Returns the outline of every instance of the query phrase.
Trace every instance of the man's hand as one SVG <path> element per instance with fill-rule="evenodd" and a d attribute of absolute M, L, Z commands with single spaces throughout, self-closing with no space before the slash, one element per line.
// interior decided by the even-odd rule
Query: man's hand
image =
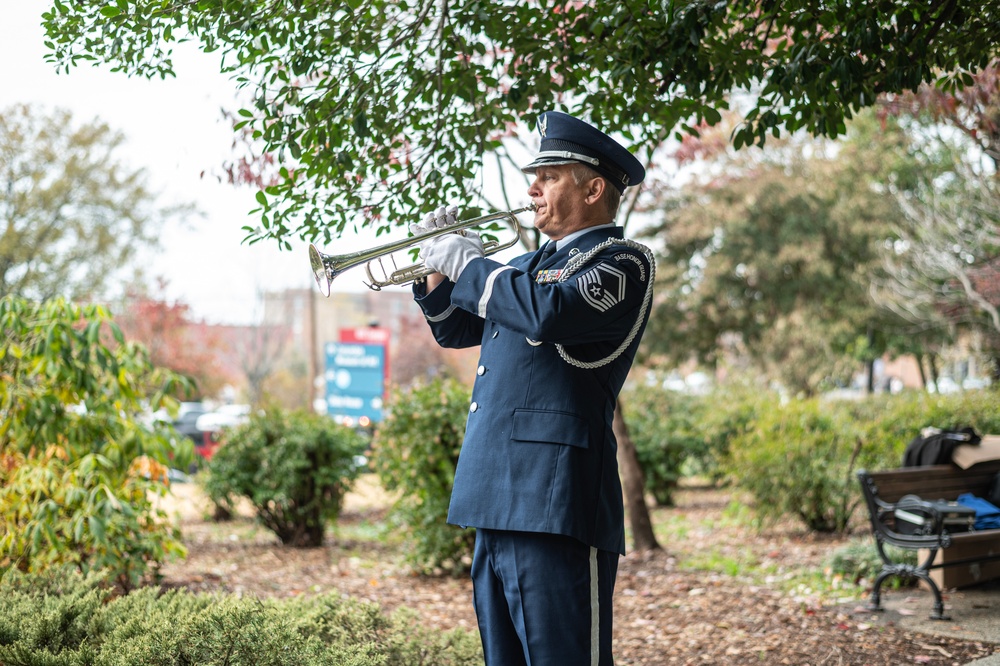
<path fill-rule="evenodd" d="M 477 257 L 484 256 L 482 241 L 476 233 L 458 232 L 454 234 L 442 234 L 419 243 L 420 255 L 426 267 L 436 273 L 428 277 L 428 291 L 432 290 L 442 280 L 441 275 L 456 281 L 468 262 Z M 434 230 L 455 225 L 457 221 L 457 205 L 440 208 L 426 216 L 422 223 L 410 225 L 411 234 L 418 236 Z"/>
<path fill-rule="evenodd" d="M 477 234 L 463 235 L 458 233 L 441 235 L 425 248 L 421 247 L 421 255 L 426 267 L 447 277 L 455 283 L 470 261 L 476 258 L 483 257 L 485 253 L 482 241 Z"/>
<path fill-rule="evenodd" d="M 450 206 L 446 208 L 442 207 L 427 215 L 422 223 L 409 225 L 409 229 L 412 235 L 417 236 L 439 228 L 454 225 L 457 220 L 457 206 Z M 423 241 L 419 245 L 421 251 L 422 255 L 427 247 L 439 240 L 440 236 Z"/>

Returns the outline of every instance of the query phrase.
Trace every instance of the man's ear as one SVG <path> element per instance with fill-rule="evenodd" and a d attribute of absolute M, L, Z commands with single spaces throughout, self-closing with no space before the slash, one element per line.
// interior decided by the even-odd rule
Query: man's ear
<path fill-rule="evenodd" d="M 590 180 L 587 186 L 587 194 L 585 200 L 587 204 L 595 204 L 601 201 L 607 186 L 605 179 L 601 177 L 595 177 Z"/>

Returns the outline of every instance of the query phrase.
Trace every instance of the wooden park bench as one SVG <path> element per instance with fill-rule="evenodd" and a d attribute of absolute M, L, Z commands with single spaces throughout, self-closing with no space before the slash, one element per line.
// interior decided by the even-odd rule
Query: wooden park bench
<path fill-rule="evenodd" d="M 881 610 L 881 586 L 891 576 L 920 579 L 931 589 L 936 599 L 931 619 L 946 620 L 941 589 L 962 587 L 1000 578 L 1000 529 L 949 532 L 945 524 L 945 517 L 932 502 L 936 500 L 954 500 L 965 492 L 983 498 L 1000 468 L 1000 460 L 991 460 L 978 463 L 966 469 L 954 464 L 904 468 L 875 472 L 861 470 L 857 474 L 867 506 L 878 552 L 883 564 L 873 586 L 868 609 Z M 903 509 L 926 519 L 925 526 L 916 533 L 906 533 L 896 511 Z M 886 552 L 886 544 L 918 552 L 918 565 L 894 562 Z"/>

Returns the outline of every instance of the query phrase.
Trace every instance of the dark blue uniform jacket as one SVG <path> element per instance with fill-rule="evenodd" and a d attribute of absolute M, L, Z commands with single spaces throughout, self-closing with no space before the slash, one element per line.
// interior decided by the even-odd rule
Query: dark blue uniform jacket
<path fill-rule="evenodd" d="M 601 250 L 564 281 L 557 281 L 570 256 L 589 252 L 610 237 L 623 238 L 620 226 L 585 232 L 535 267 L 539 252 L 525 254 L 504 265 L 486 257 L 471 261 L 455 284 L 447 280 L 427 295 L 424 285 L 415 285 L 414 292 L 438 343 L 447 348 L 482 347 L 465 436 L 457 467 L 448 520 L 455 525 L 568 535 L 599 549 L 624 554 L 623 506 L 612 423 L 617 397 L 629 370 L 649 311 L 641 308 L 652 269 L 643 251 L 618 243 Z M 585 363 L 608 357 L 625 341 L 642 314 L 639 332 L 618 359 L 600 367 L 577 368 L 562 357 L 557 344 L 571 357 Z"/>

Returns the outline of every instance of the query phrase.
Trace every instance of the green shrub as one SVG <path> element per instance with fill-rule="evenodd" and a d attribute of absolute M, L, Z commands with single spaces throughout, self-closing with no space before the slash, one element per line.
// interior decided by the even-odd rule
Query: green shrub
<path fill-rule="evenodd" d="M 906 446 L 926 426 L 949 428 L 969 426 L 984 434 L 1000 431 L 996 391 L 977 391 L 947 396 L 908 393 L 898 396 L 871 396 L 859 401 L 794 400 L 761 410 L 751 428 L 733 440 L 731 460 L 727 469 L 735 483 L 753 497 L 756 510 L 765 519 L 775 519 L 787 515 L 795 516 L 811 529 L 822 531 L 844 531 L 861 501 L 861 492 L 853 473 L 858 469 L 888 469 L 900 466 Z"/>
<path fill-rule="evenodd" d="M 465 631 L 440 632 L 424 628 L 415 621 L 415 613 L 404 609 L 387 616 L 374 604 L 343 599 L 339 594 L 280 600 L 262 600 L 143 588 L 121 598 L 112 595 L 95 579 L 66 574 L 46 577 L 12 575 L 0 582 L 0 663 L 7 665 L 93 666 L 170 666 L 193 663 L 202 666 L 258 666 L 295 664 L 299 666 L 408 666 L 414 664 L 462 666 L 482 663 L 478 637 Z"/>
<path fill-rule="evenodd" d="M 945 428 L 959 428 L 972 425 L 979 434 L 1000 434 L 1000 384 L 988 390 L 976 390 L 948 396 L 943 402 L 950 418 L 943 424 L 927 424 Z"/>
<path fill-rule="evenodd" d="M 645 477 L 646 488 L 660 506 L 673 506 L 673 495 L 679 481 L 685 474 L 700 475 L 715 483 L 724 477 L 723 470 L 729 454 L 730 442 L 753 422 L 762 405 L 770 401 L 776 402 L 776 397 L 765 392 L 745 390 L 739 387 L 728 387 L 706 395 L 691 395 L 643 386 L 626 391 L 620 403 Z"/>
<path fill-rule="evenodd" d="M 1000 411 L 996 407 L 1000 399 L 998 390 L 978 390 L 945 396 L 914 392 L 893 396 L 871 396 L 863 400 L 832 403 L 828 408 L 844 412 L 854 422 L 858 436 L 865 446 L 863 465 L 871 469 L 887 469 L 901 466 L 906 446 L 927 426 L 949 429 L 958 429 L 969 425 L 981 434 L 1000 433 Z"/>
<path fill-rule="evenodd" d="M 457 573 L 468 568 L 475 538 L 474 530 L 447 525 L 446 520 L 455 471 L 467 420 L 470 394 L 468 389 L 457 381 L 436 379 L 428 384 L 393 392 L 386 417 L 376 431 L 373 443 L 374 465 L 386 490 L 399 492 L 400 497 L 393 507 L 391 518 L 400 524 L 410 545 L 407 551 L 407 559 L 418 571 L 433 572 L 444 570 Z"/>
<path fill-rule="evenodd" d="M 924 427 L 937 424 L 946 428 L 952 420 L 954 401 L 939 396 L 916 392 L 891 396 L 869 396 L 862 400 L 832 403 L 829 409 L 836 409 L 849 415 L 857 429 L 857 435 L 865 445 L 867 454 L 863 466 L 873 469 L 887 469 L 900 466 L 906 446 Z"/>
<path fill-rule="evenodd" d="M 836 410 L 828 410 L 816 400 L 799 401 L 794 400 L 784 405 L 776 405 L 761 412 L 752 429 L 733 440 L 730 471 L 736 485 L 753 496 L 755 510 L 764 519 L 775 520 L 786 515 L 795 516 L 811 529 L 823 532 L 844 531 L 861 498 L 852 471 L 859 452 L 859 441 L 851 424 Z"/>
<path fill-rule="evenodd" d="M 702 442 L 698 457 L 694 459 L 694 469 L 717 482 L 725 478 L 725 470 L 729 462 L 732 442 L 754 427 L 758 414 L 779 404 L 779 397 L 774 391 L 764 390 L 757 386 L 740 384 L 728 384 L 707 395 L 700 397 L 701 408 L 699 414 L 698 432 Z"/>
<path fill-rule="evenodd" d="M 228 430 L 225 443 L 217 449 L 207 467 L 204 487 L 212 501 L 230 511 L 239 497 L 250 499 L 260 522 L 277 535 L 283 544 L 300 547 L 322 546 L 326 526 L 339 516 L 343 497 L 360 471 L 354 459 L 363 451 L 364 441 L 356 432 L 324 416 L 310 413 L 273 410 L 263 414 L 253 415 L 248 423 Z"/>
<path fill-rule="evenodd" d="M 873 582 L 882 569 L 883 563 L 878 553 L 873 539 L 869 537 L 862 539 L 854 539 L 845 545 L 838 548 L 829 556 L 828 565 L 831 574 L 838 575 L 856 585 L 865 582 Z M 885 544 L 886 553 L 895 563 L 917 565 L 917 551 L 904 549 Z M 898 576 L 893 576 L 886 583 L 897 586 L 908 581 Z"/>
<path fill-rule="evenodd" d="M 7 296 L 0 300 L 0 453 L 0 577 L 13 568 L 30 573 L 44 570 L 69 563 L 84 572 L 101 571 L 128 590 L 170 556 L 184 554 L 177 531 L 152 501 L 167 490 L 167 465 L 186 466 L 192 455 L 190 443 L 173 444 L 167 434 L 145 425 L 143 414 L 174 403 L 168 396 L 188 382 L 169 372 L 152 366 L 145 348 L 126 341 L 104 307 L 79 306 L 60 300 L 38 303 Z"/>
<path fill-rule="evenodd" d="M 702 454 L 703 444 L 697 429 L 700 414 L 703 404 L 696 398 L 660 390 L 648 389 L 629 391 L 619 402 L 644 475 L 646 489 L 653 497 L 659 506 L 674 506 L 673 494 L 682 475 L 682 468 L 687 461 Z"/>

